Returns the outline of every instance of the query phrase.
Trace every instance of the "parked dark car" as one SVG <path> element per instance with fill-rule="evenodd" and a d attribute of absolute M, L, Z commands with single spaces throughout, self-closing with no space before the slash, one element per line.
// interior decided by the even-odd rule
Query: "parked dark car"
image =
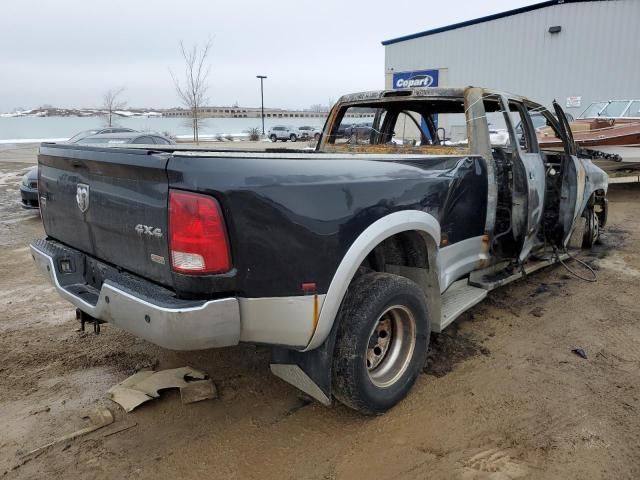
<path fill-rule="evenodd" d="M 68 140 L 69 143 L 75 143 L 84 138 L 95 135 L 102 134 L 117 133 L 121 133 L 136 132 L 136 130 L 128 128 L 120 127 L 107 127 L 109 128 L 93 129 L 87 130 L 79 132 Z"/>
<path fill-rule="evenodd" d="M 38 167 L 36 166 L 30 169 L 23 177 L 20 187 L 22 207 L 28 209 L 36 209 L 39 207 L 38 202 Z"/>
<path fill-rule="evenodd" d="M 337 127 L 335 133 L 335 138 L 342 138 L 347 137 L 346 132 L 347 130 L 352 128 L 354 124 L 346 123 L 340 123 Z"/>
<path fill-rule="evenodd" d="M 114 133 L 93 135 L 81 139 L 74 143 L 79 144 L 89 144 L 93 145 L 100 144 L 111 144 L 115 145 L 130 144 L 137 144 L 152 145 L 156 144 L 161 145 L 172 145 L 177 143 L 173 140 L 156 133 L 150 132 L 125 132 L 123 133 Z"/>
<path fill-rule="evenodd" d="M 358 123 L 351 125 L 344 129 L 344 137 L 349 139 L 353 141 L 367 139 L 370 135 L 372 128 L 373 122 L 364 122 L 362 123 Z"/>

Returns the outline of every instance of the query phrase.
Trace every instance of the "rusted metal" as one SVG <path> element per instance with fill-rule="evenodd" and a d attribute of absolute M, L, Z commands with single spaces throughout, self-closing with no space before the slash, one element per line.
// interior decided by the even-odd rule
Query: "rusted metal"
<path fill-rule="evenodd" d="M 482 235 L 481 248 L 481 252 L 482 254 L 480 259 L 477 264 L 477 268 L 484 268 L 488 267 L 491 263 L 490 256 L 491 239 L 489 234 Z"/>
<path fill-rule="evenodd" d="M 317 151 L 332 152 L 377 153 L 409 153 L 443 155 L 475 154 L 483 156 L 489 161 L 491 157 L 491 148 L 488 142 L 488 127 L 485 116 L 482 101 L 485 96 L 502 96 L 502 92 L 489 89 L 476 87 L 456 88 L 426 88 L 368 91 L 345 95 L 340 98 L 329 114 L 323 130 L 323 136 L 316 149 Z M 468 145 L 425 145 L 419 146 L 397 145 L 370 145 L 334 144 L 335 139 L 330 139 L 331 132 L 341 119 L 340 114 L 350 107 L 369 107 L 386 106 L 396 103 L 405 103 L 412 100 L 424 100 L 425 96 L 435 101 L 440 100 L 444 102 L 460 102 L 464 104 L 464 112 L 466 116 Z M 529 101 L 521 96 L 508 95 L 512 99 L 522 101 Z"/>

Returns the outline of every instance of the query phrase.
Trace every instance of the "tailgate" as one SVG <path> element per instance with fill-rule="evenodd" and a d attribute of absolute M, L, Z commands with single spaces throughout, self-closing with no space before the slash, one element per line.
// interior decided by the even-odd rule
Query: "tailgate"
<path fill-rule="evenodd" d="M 135 149 L 83 147 L 71 145 L 42 145 L 39 154 L 39 191 L 43 222 L 47 235 L 63 243 L 104 261 L 146 278 L 168 286 L 172 285 L 167 236 L 167 209 L 168 187 L 166 168 L 169 154 Z"/>

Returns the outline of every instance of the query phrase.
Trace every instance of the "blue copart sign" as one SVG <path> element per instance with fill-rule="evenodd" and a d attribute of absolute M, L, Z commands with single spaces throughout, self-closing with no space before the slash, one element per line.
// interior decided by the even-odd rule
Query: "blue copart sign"
<path fill-rule="evenodd" d="M 393 74 L 393 89 L 408 88 L 417 88 L 434 87 L 438 86 L 438 78 L 439 70 L 420 70 L 422 71 L 399 72 Z"/>

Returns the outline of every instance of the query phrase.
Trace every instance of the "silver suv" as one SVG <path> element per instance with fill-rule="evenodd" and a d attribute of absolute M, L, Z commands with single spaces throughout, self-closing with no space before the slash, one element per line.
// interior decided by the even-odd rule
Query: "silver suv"
<path fill-rule="evenodd" d="M 311 126 L 300 126 L 298 129 L 299 138 L 306 139 L 312 139 L 318 141 L 321 133 L 319 129 L 315 127 Z"/>
<path fill-rule="evenodd" d="M 273 142 L 280 140 L 284 141 L 291 140 L 292 142 L 296 142 L 298 138 L 299 134 L 297 129 L 290 126 L 278 125 L 269 129 L 268 134 L 269 139 Z"/>

